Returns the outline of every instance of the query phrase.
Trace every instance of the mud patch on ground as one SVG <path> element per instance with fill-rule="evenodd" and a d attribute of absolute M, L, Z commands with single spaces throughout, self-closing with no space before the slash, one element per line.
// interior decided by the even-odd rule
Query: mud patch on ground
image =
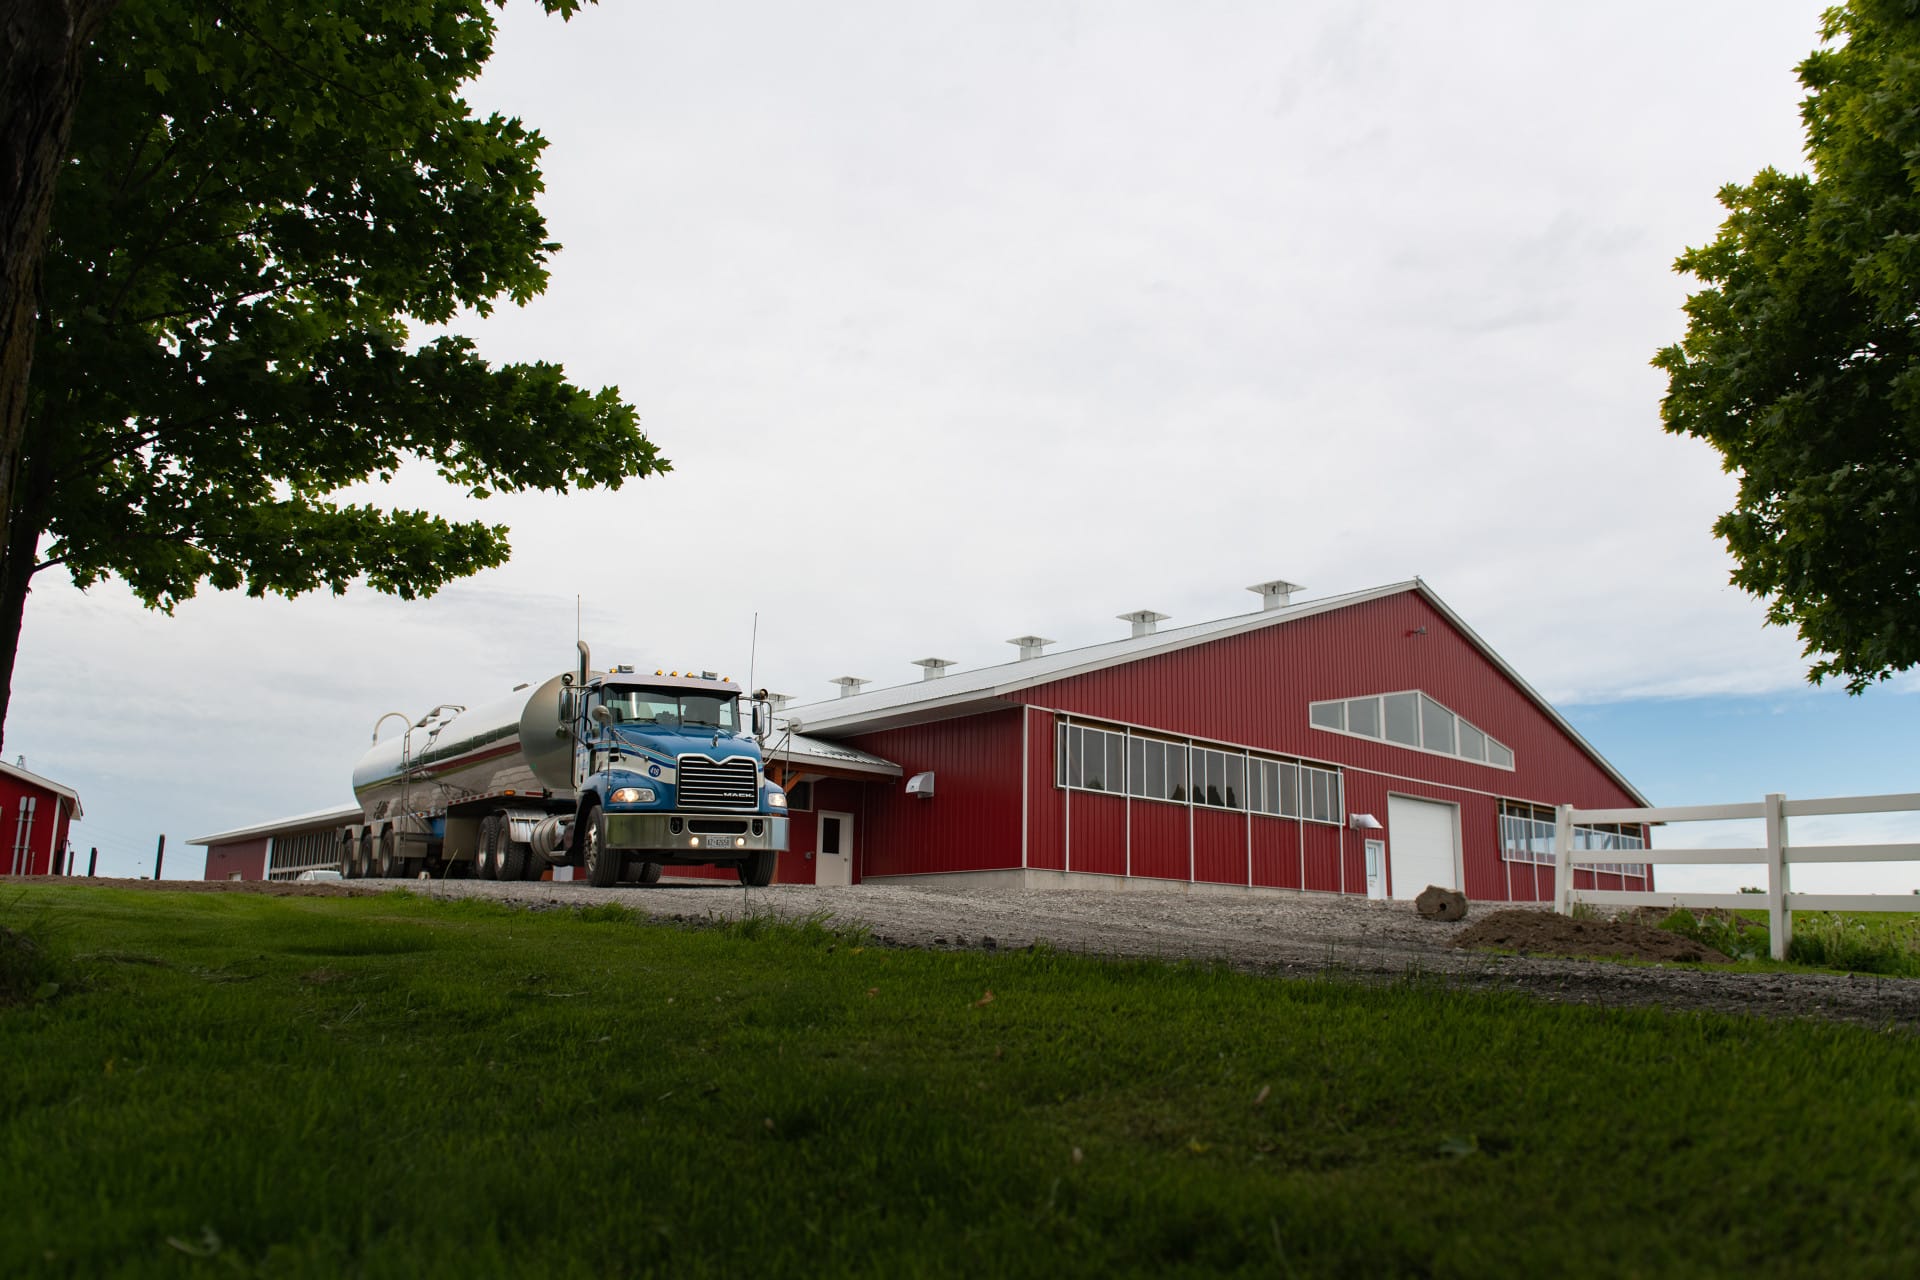
<path fill-rule="evenodd" d="M 1453 947 L 1462 949 L 1508 951 L 1546 955 L 1695 963 L 1731 963 L 1730 957 L 1697 941 L 1672 932 L 1630 921 L 1588 919 L 1528 910 L 1498 910 L 1469 925 L 1450 940 Z"/>

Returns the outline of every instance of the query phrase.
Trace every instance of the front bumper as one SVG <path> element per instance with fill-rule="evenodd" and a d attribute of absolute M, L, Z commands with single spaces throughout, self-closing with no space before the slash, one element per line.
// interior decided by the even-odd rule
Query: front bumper
<path fill-rule="evenodd" d="M 788 847 L 788 819 L 784 816 L 669 813 L 610 813 L 605 814 L 608 848 L 613 851 L 659 853 L 685 860 L 702 861 L 740 858 L 759 850 L 785 851 Z"/>

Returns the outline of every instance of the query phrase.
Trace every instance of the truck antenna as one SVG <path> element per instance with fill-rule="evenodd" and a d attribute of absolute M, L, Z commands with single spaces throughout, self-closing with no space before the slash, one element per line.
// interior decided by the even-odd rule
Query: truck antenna
<path fill-rule="evenodd" d="M 578 592 L 576 595 L 576 644 L 582 638 L 581 617 L 581 596 Z"/>
<path fill-rule="evenodd" d="M 754 611 L 752 633 L 750 644 L 750 656 L 748 690 L 756 689 L 755 674 L 757 658 L 757 634 L 758 612 Z"/>

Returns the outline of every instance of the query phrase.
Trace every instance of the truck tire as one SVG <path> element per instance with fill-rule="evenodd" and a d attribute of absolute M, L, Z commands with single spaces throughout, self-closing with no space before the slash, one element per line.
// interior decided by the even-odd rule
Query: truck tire
<path fill-rule="evenodd" d="M 351 878 L 353 857 L 354 839 L 350 831 L 344 829 L 339 832 L 336 842 L 336 855 L 341 878 Z"/>
<path fill-rule="evenodd" d="M 371 830 L 364 830 L 359 839 L 354 872 L 354 878 L 364 878 L 370 875 L 373 862 L 373 836 Z"/>
<path fill-rule="evenodd" d="M 398 839 L 396 829 L 388 828 L 379 837 L 375 862 L 375 874 L 381 879 L 390 878 L 396 873 Z"/>
<path fill-rule="evenodd" d="M 600 805 L 590 802 L 581 818 L 580 845 L 583 863 L 591 886 L 599 888 L 613 887 L 620 879 L 622 857 L 607 848 L 604 817 Z"/>
<path fill-rule="evenodd" d="M 503 819 L 497 831 L 495 859 L 498 879 L 504 881 L 519 881 L 537 877 L 528 875 L 531 859 L 531 846 L 512 840 L 510 824 Z"/>
<path fill-rule="evenodd" d="M 662 864 L 655 862 L 645 862 L 640 864 L 635 879 L 637 883 L 644 885 L 656 884 L 660 879 L 662 872 Z"/>
<path fill-rule="evenodd" d="M 757 850 L 750 854 L 738 864 L 736 869 L 741 884 L 750 887 L 765 887 L 772 882 L 777 863 L 777 850 Z"/>
<path fill-rule="evenodd" d="M 495 857 L 495 845 L 498 838 L 500 822 L 498 815 L 486 815 L 479 823 L 474 860 L 474 874 L 481 880 L 495 880 L 497 875 L 497 863 Z"/>

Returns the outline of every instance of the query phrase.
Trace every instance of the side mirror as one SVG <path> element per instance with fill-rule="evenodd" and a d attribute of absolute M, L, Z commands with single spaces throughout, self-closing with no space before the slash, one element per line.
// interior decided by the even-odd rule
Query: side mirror
<path fill-rule="evenodd" d="M 770 734 L 771 722 L 770 709 L 765 703 L 754 702 L 751 715 L 753 736 L 763 740 Z"/>
<path fill-rule="evenodd" d="M 573 691 L 569 688 L 563 688 L 559 694 L 559 718 L 563 721 L 572 720 L 577 714 L 577 707 Z"/>
<path fill-rule="evenodd" d="M 595 705 L 590 712 L 591 718 L 597 723 L 604 726 L 611 723 L 612 717 L 607 707 L 603 705 Z"/>

